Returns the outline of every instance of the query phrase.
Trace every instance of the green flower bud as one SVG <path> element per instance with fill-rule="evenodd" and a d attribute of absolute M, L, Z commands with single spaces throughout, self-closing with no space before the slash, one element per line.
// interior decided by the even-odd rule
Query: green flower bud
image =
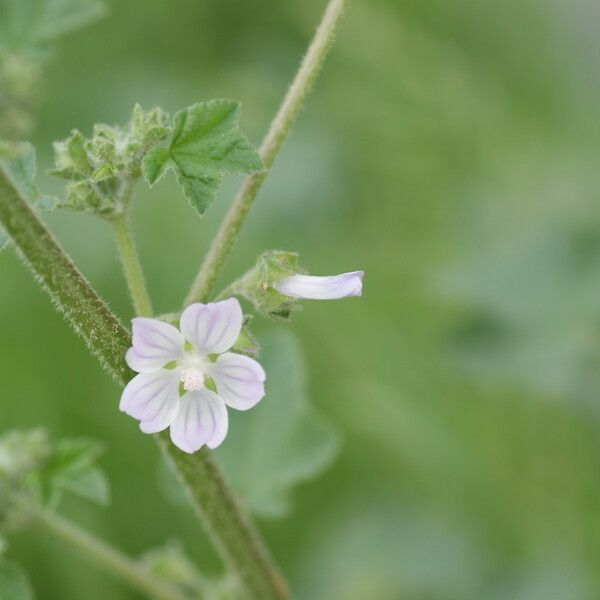
<path fill-rule="evenodd" d="M 63 207 L 82 212 L 89 212 L 108 217 L 125 211 L 130 199 L 131 184 L 141 176 L 141 162 L 148 151 L 169 134 L 168 115 L 158 108 L 145 112 L 140 106 L 135 105 L 131 119 L 125 126 L 121 127 L 98 124 L 94 126 L 92 138 L 86 138 L 75 129 L 67 139 L 54 143 L 55 167 L 49 174 L 68 180 L 66 199 Z"/>
<path fill-rule="evenodd" d="M 275 250 L 265 252 L 259 257 L 255 266 L 233 285 L 233 291 L 241 295 L 251 302 L 263 314 L 275 320 L 288 320 L 296 305 L 295 300 L 285 296 L 279 292 L 273 287 L 275 283 L 289 276 L 302 272 L 298 265 L 298 254 L 294 252 Z"/>

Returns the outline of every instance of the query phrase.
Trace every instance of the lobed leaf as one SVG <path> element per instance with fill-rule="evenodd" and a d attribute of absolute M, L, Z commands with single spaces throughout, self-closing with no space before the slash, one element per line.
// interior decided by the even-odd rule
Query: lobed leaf
<path fill-rule="evenodd" d="M 251 143 L 239 129 L 240 103 L 231 100 L 219 99 L 195 104 L 176 113 L 173 119 L 173 131 L 168 147 L 158 147 L 151 150 L 144 158 L 142 169 L 147 182 L 152 186 L 169 168 L 174 171 L 185 196 L 199 213 L 203 214 L 211 204 L 217 191 L 224 173 L 239 173 L 248 174 L 260 171 L 263 167 L 260 157 Z"/>

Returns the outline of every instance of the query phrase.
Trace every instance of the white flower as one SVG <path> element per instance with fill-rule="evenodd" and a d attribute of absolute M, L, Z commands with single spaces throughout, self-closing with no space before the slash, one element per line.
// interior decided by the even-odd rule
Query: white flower
<path fill-rule="evenodd" d="M 333 276 L 327 276 L 293 275 L 280 280 L 272 285 L 277 291 L 286 296 L 299 299 L 313 299 L 322 300 L 337 299 L 352 296 L 362 296 L 362 289 L 363 271 L 356 271 Z"/>
<path fill-rule="evenodd" d="M 126 356 L 127 364 L 138 373 L 124 389 L 120 403 L 120 410 L 140 421 L 140 429 L 146 433 L 155 433 L 170 427 L 171 441 L 184 452 L 193 453 L 206 444 L 210 448 L 215 448 L 221 444 L 228 430 L 228 418 L 226 405 L 237 410 L 248 410 L 264 397 L 265 372 L 259 363 L 248 357 L 228 351 L 236 341 L 242 328 L 243 315 L 239 302 L 233 298 L 216 303 L 193 304 L 184 310 L 180 319 L 180 329 L 157 319 L 133 318 L 133 344 Z M 207 387 L 210 378 L 214 384 L 216 392 Z"/>

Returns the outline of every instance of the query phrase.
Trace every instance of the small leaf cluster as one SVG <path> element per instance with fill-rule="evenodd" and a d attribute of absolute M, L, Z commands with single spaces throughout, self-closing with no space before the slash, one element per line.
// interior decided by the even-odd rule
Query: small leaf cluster
<path fill-rule="evenodd" d="M 54 442 L 50 440 L 44 429 L 37 429 L 29 431 L 11 431 L 0 437 L 0 531 L 12 531 L 25 525 L 36 507 L 55 508 L 65 491 L 100 504 L 108 504 L 109 496 L 108 483 L 102 471 L 97 467 L 96 462 L 102 451 L 102 447 L 93 441 L 82 439 L 65 439 Z"/>
<path fill-rule="evenodd" d="M 256 265 L 238 280 L 233 286 L 235 292 L 241 295 L 253 304 L 256 309 L 264 315 L 274 320 L 289 320 L 292 312 L 297 306 L 297 302 L 293 299 L 285 296 L 274 289 L 273 284 L 282 279 L 304 271 L 298 265 L 299 258 L 297 253 L 288 251 L 276 250 L 271 250 L 262 254 L 257 260 Z"/>
<path fill-rule="evenodd" d="M 195 104 L 176 113 L 172 119 L 159 107 L 146 112 L 137 104 L 130 122 L 122 127 L 113 127 L 101 124 L 94 126 L 92 137 L 88 139 L 75 129 L 67 139 L 54 143 L 55 167 L 50 173 L 68 181 L 65 200 L 60 206 L 78 211 L 93 213 L 107 218 L 127 211 L 133 186 L 142 174 L 149 185 L 156 183 L 167 171 L 172 170 L 185 196 L 199 214 L 203 214 L 212 203 L 225 173 L 255 173 L 263 168 L 259 154 L 239 128 L 240 105 L 235 101 L 220 99 Z"/>
<path fill-rule="evenodd" d="M 167 137 L 170 131 L 167 114 L 158 108 L 146 112 L 137 104 L 130 120 L 125 126 L 120 127 L 101 124 L 95 125 L 91 138 L 86 138 L 78 130 L 73 130 L 70 136 L 64 140 L 54 143 L 55 167 L 50 174 L 67 180 L 66 197 L 60 206 L 77 211 L 94 213 L 103 216 L 108 216 L 124 213 L 130 200 L 132 184 L 141 176 L 141 163 L 148 150 Z"/>

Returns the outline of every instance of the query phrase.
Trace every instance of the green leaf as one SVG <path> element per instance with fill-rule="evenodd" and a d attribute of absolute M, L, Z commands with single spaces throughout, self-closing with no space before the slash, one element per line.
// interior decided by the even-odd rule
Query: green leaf
<path fill-rule="evenodd" d="M 88 439 L 68 439 L 59 441 L 42 473 L 43 494 L 45 501 L 51 504 L 57 503 L 64 490 L 102 505 L 108 504 L 110 498 L 108 481 L 101 470 L 96 465 L 96 461 L 103 451 L 102 445 Z"/>
<path fill-rule="evenodd" d="M 153 148 L 144 158 L 142 169 L 147 182 L 152 185 L 169 169 L 173 169 L 185 195 L 197 211 L 201 214 L 209 207 L 213 200 L 224 173 L 252 173 L 263 169 L 262 161 L 251 143 L 240 130 L 238 125 L 240 108 L 239 103 L 225 99 L 218 99 L 196 104 L 176 113 L 173 120 L 173 130 L 169 146 Z"/>
<path fill-rule="evenodd" d="M 102 471 L 98 468 L 91 468 L 78 473 L 67 474 L 56 479 L 56 485 L 64 490 L 103 506 L 110 504 L 110 490 L 108 480 Z"/>
<path fill-rule="evenodd" d="M 230 428 L 228 436 L 217 452 L 234 484 L 252 511 L 263 516 L 282 517 L 290 510 L 290 492 L 295 485 L 316 476 L 326 468 L 334 458 L 338 445 L 338 439 L 331 428 L 309 404 L 305 391 L 305 369 L 303 357 L 298 343 L 290 332 L 278 331 L 268 335 L 261 341 L 262 351 L 260 360 L 267 374 L 267 396 L 251 411 L 240 413 L 230 409 Z"/>
<path fill-rule="evenodd" d="M 158 147 L 147 153 L 142 165 L 142 169 L 144 177 L 148 183 L 152 185 L 160 179 L 170 165 L 169 164 L 170 157 L 169 150 L 163 147 Z"/>
<path fill-rule="evenodd" d="M 177 171 L 176 178 L 186 197 L 190 202 L 193 208 L 197 210 L 199 214 L 203 214 L 209 208 L 220 185 L 221 181 L 221 177 L 212 178 L 207 176 L 194 178 L 185 176 L 182 172 Z"/>
<path fill-rule="evenodd" d="M 33 600 L 34 596 L 32 588 L 26 573 L 20 566 L 10 562 L 2 561 L 0 564 L 0 598 L 3 600 Z"/>

